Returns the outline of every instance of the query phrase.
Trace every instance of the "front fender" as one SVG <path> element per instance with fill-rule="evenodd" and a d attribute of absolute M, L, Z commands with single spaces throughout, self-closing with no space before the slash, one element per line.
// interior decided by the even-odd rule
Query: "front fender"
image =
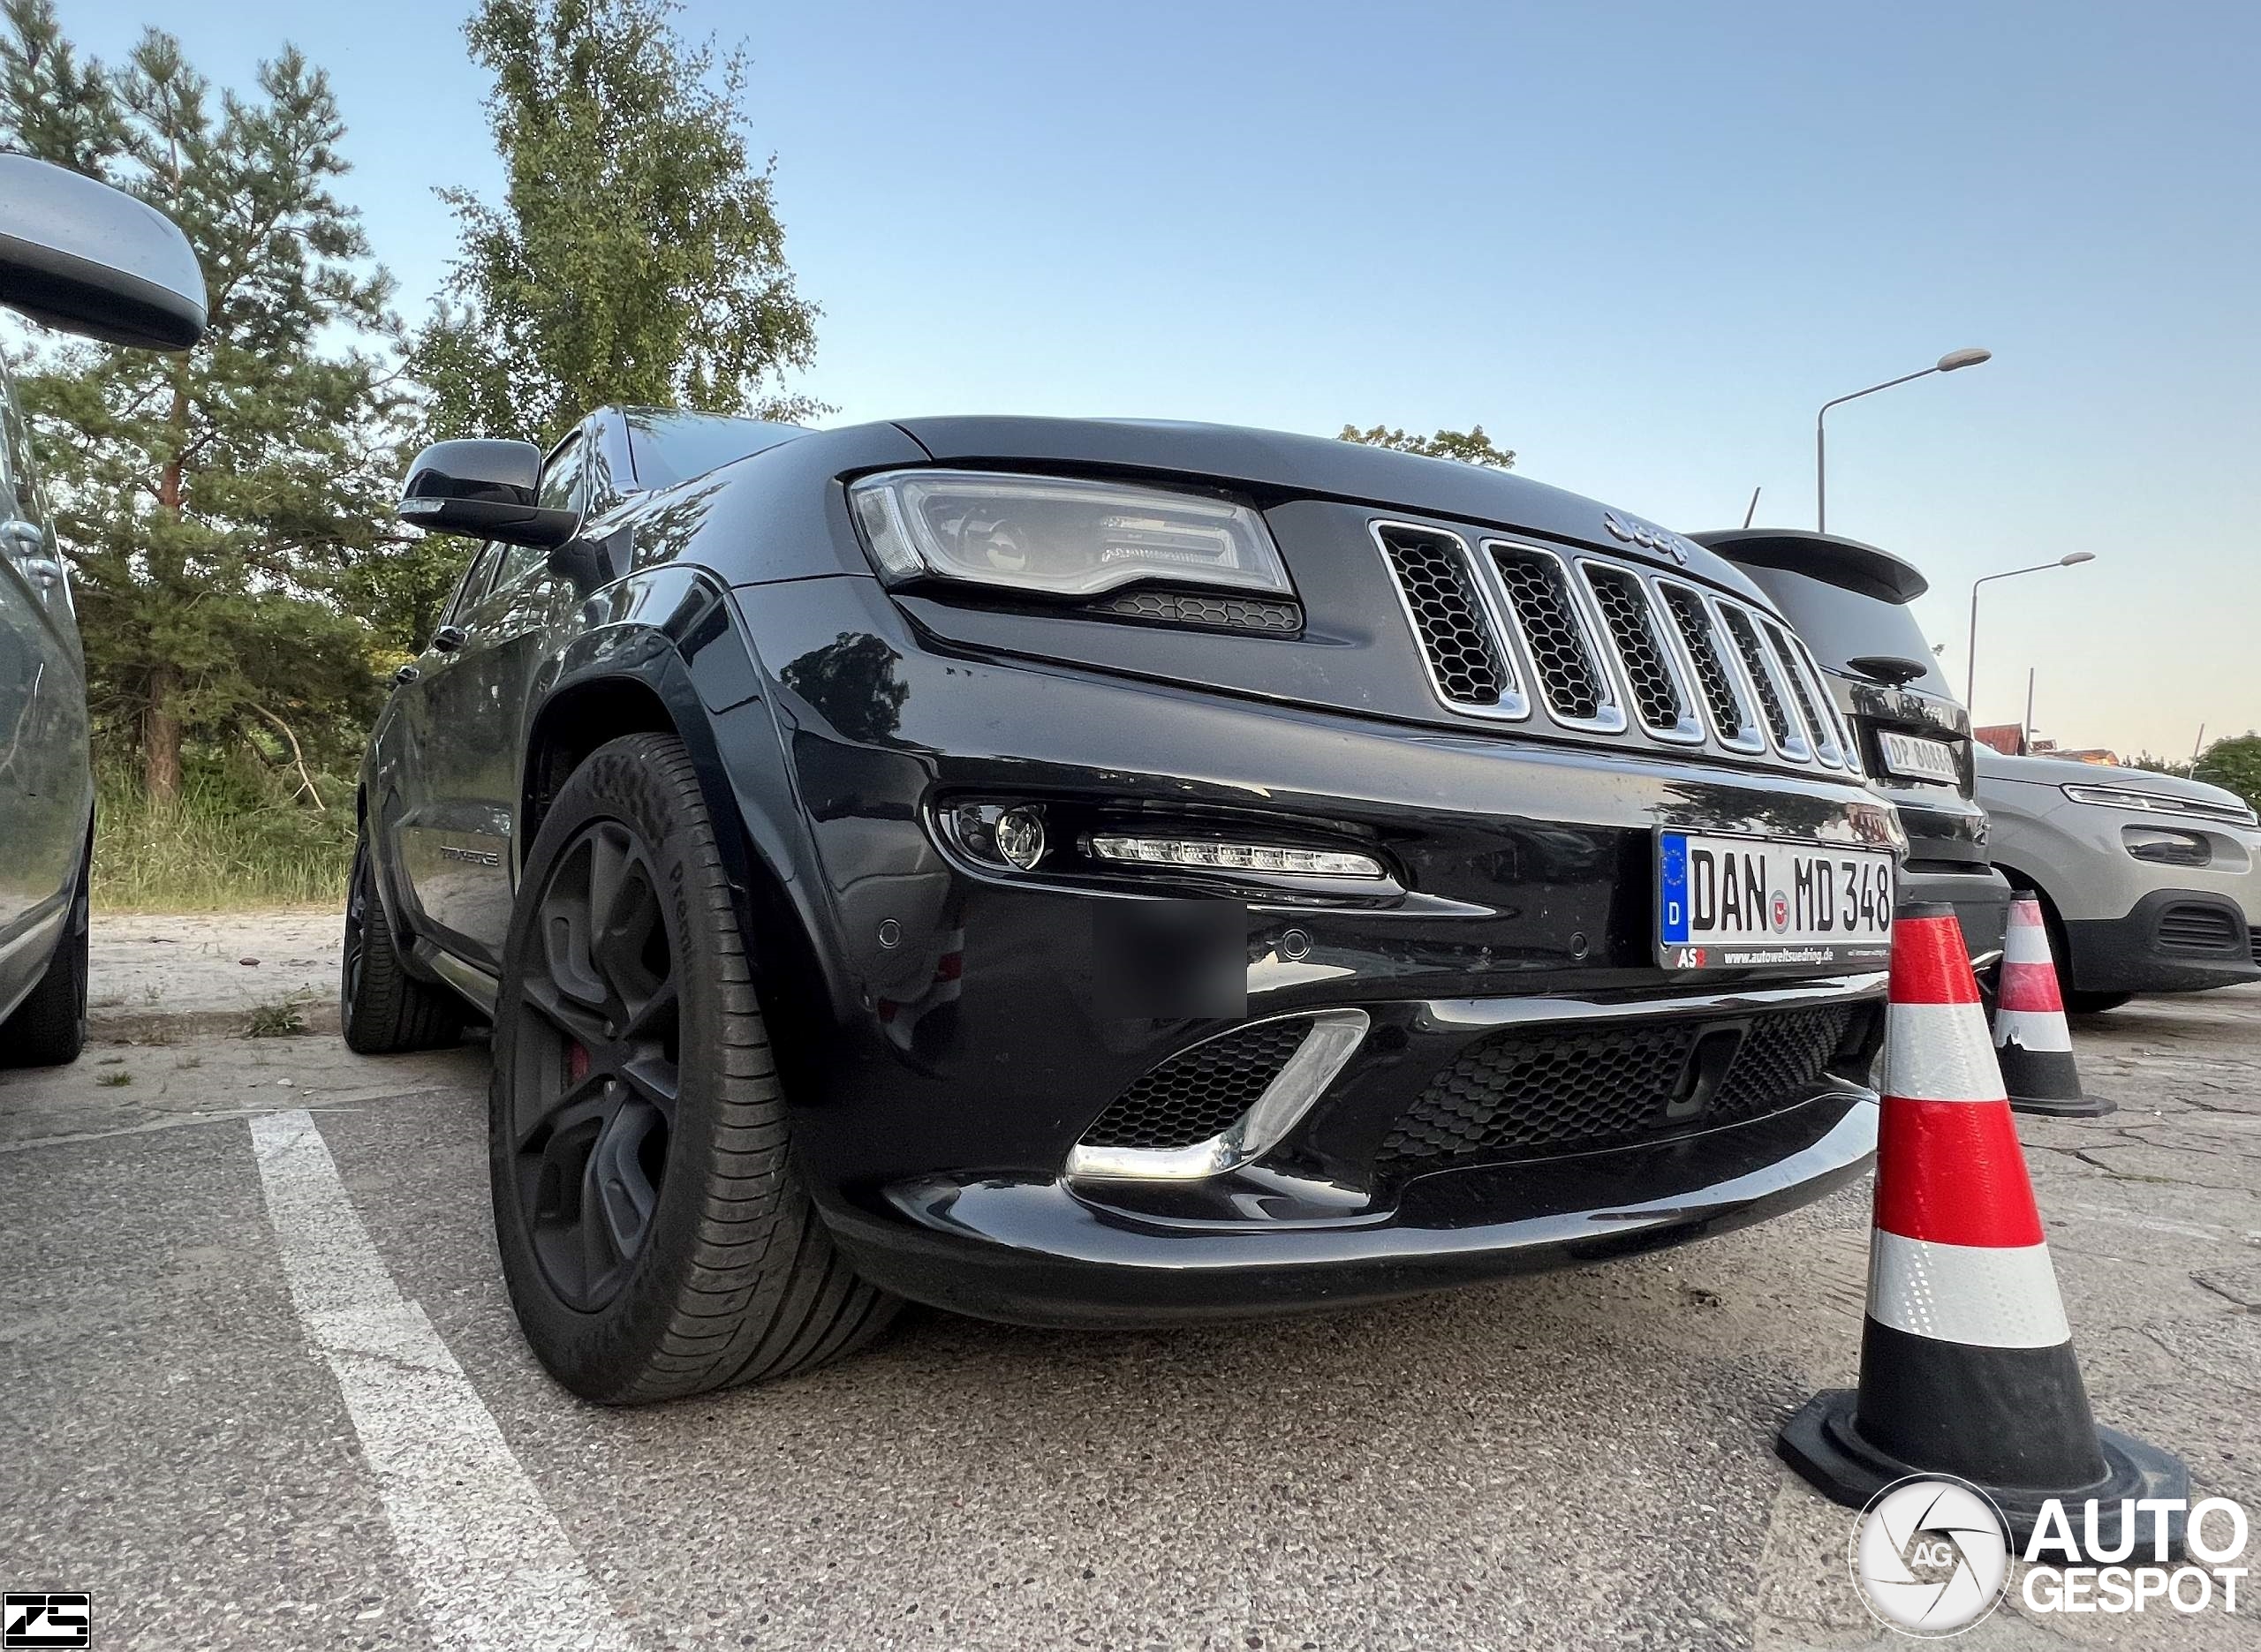
<path fill-rule="evenodd" d="M 589 598 L 588 626 L 542 663 L 531 696 L 516 841 L 521 860 L 531 843 L 524 824 L 539 818 L 543 781 L 536 758 L 560 718 L 570 719 L 607 684 L 633 683 L 656 698 L 692 759 L 709 811 L 719 824 L 736 820 L 744 830 L 718 832 L 718 848 L 734 890 L 742 932 L 756 940 L 781 921 L 780 902 L 800 931 L 789 961 L 814 967 L 836 1012 L 846 1014 L 857 998 L 837 968 L 837 949 L 823 941 L 834 930 L 808 834 L 752 645 L 726 587 L 704 568 L 670 563 L 647 568 Z M 757 971 L 775 971 L 789 957 L 756 947 Z"/>

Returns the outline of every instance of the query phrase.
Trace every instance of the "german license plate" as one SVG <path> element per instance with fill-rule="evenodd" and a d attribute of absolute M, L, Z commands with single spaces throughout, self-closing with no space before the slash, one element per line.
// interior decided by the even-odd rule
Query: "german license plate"
<path fill-rule="evenodd" d="M 1887 771 L 1901 776 L 1953 785 L 1959 784 L 1960 773 L 1957 755 L 1954 747 L 1942 742 L 1888 731 L 1879 731 L 1880 750 Z"/>
<path fill-rule="evenodd" d="M 1658 835 L 1658 961 L 1665 968 L 1679 971 L 1788 966 L 1813 968 L 1880 962 L 1889 957 L 1894 888 L 1894 858 L 1888 851 L 1664 831 Z"/>

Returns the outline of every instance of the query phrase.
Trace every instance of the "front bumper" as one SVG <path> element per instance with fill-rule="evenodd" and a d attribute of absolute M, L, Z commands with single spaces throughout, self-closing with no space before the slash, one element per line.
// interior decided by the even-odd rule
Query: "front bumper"
<path fill-rule="evenodd" d="M 836 1215 L 832 1232 L 863 1277 L 911 1299 L 977 1316 L 1036 1325 L 1154 1325 L 1355 1306 L 1538 1270 L 1608 1261 L 1719 1233 L 1794 1210 L 1859 1178 L 1874 1158 L 1878 1106 L 1872 1093 L 1846 1087 L 1763 1120 L 1685 1138 L 1555 1161 L 1443 1173 L 1417 1181 L 1397 1208 L 1369 1217 L 1323 1222 L 1173 1221 L 1125 1208 L 1055 1178 L 928 1177 L 891 1188 L 882 1209 Z"/>
<path fill-rule="evenodd" d="M 915 1299 L 1010 1320 L 1115 1323 L 1357 1301 L 1691 1238 L 1812 1198 L 1862 1169 L 1873 1141 L 1865 1053 L 1847 1019 L 1845 1060 L 1755 1104 L 1597 1143 L 1549 1140 L 1546 1156 L 1441 1167 L 1386 1163 L 1391 1126 L 1467 1047 L 1528 1016 L 1615 1026 L 1705 1017 L 1709 1048 L 1733 1047 L 1750 1018 L 1814 1002 L 1846 1007 L 1871 1031 L 1884 979 L 1779 969 L 1673 975 L 1655 957 L 1655 838 L 1660 827 L 1874 848 L 1897 826 L 1887 804 L 1843 778 L 1402 724 L 948 647 L 916 630 L 871 580 L 841 578 L 772 585 L 746 598 L 773 694 L 734 714 L 775 718 L 808 849 L 792 884 L 811 941 L 802 966 L 765 969 L 798 1158 L 823 1218 L 866 1276 Z M 1146 1073 L 1242 1022 L 1347 1009 L 1371 1017 L 1360 1052 L 1273 1150 L 1232 1173 L 1194 1184 L 1071 1181 L 1066 1166 L 1096 1120 Z M 944 825 L 968 799 L 1043 805 L 1061 822 L 1097 808 L 1157 832 L 1260 836 L 1274 832 L 1375 854 L 1394 871 L 1388 895 L 1077 864 L 1025 873 L 976 863 Z M 1124 1013 L 1094 968 L 1099 913 L 1200 894 L 1244 911 L 1244 1001 L 1231 1015 Z M 733 774 L 747 818 L 775 818 L 752 765 Z"/>
<path fill-rule="evenodd" d="M 2097 992 L 2174 992 L 2208 990 L 2261 979 L 2261 950 L 2240 904 L 2218 892 L 2166 887 L 2144 894 L 2123 917 L 2066 921 L 2070 982 L 2075 990 Z"/>

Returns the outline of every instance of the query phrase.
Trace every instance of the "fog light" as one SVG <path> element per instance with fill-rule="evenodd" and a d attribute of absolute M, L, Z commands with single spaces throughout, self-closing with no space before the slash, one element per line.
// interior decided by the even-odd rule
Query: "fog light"
<path fill-rule="evenodd" d="M 1278 846 L 1117 835 L 1094 835 L 1090 841 L 1091 852 L 1099 859 L 1120 863 L 1341 879 L 1380 879 L 1386 875 L 1380 862 L 1362 854 Z"/>
<path fill-rule="evenodd" d="M 1029 808 L 1013 808 L 1004 812 L 995 822 L 992 836 L 998 854 L 1010 864 L 1023 871 L 1032 870 L 1041 859 L 1046 849 L 1046 835 L 1041 816 Z"/>

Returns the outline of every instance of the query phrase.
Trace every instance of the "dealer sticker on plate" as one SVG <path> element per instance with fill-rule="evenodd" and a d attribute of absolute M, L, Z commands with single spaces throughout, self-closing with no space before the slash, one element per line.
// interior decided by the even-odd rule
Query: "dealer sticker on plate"
<path fill-rule="evenodd" d="M 1894 857 L 1888 851 L 1666 831 L 1658 834 L 1658 961 L 1675 970 L 1878 963 L 1889 957 L 1894 892 Z"/>

